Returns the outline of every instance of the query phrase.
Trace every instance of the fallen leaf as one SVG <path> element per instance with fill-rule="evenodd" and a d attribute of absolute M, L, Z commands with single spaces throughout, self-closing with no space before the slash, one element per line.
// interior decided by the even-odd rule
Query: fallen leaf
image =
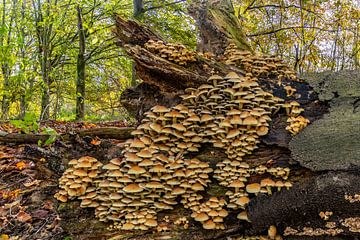
<path fill-rule="evenodd" d="M 45 210 L 40 209 L 38 210 L 37 210 L 33 212 L 32 211 L 32 215 L 33 217 L 43 219 L 47 217 L 49 212 Z"/>
<path fill-rule="evenodd" d="M 0 152 L 0 159 L 12 158 L 14 156 L 3 152 Z"/>
<path fill-rule="evenodd" d="M 17 220 L 21 222 L 26 222 L 31 220 L 32 219 L 31 215 L 30 215 L 23 211 L 21 211 L 18 213 Z"/>
<path fill-rule="evenodd" d="M 0 208 L 0 217 L 3 217 L 7 215 L 8 214 L 8 210 L 3 206 L 1 207 Z"/>
<path fill-rule="evenodd" d="M 6 234 L 1 234 L 0 236 L 0 240 L 8 240 L 9 238 L 10 237 Z"/>
<path fill-rule="evenodd" d="M 101 140 L 100 140 L 96 138 L 94 138 L 93 140 L 92 138 L 91 144 L 96 146 L 101 144 Z"/>
<path fill-rule="evenodd" d="M 22 184 L 26 187 L 30 187 L 36 185 L 37 185 L 42 181 L 38 180 L 35 180 L 30 182 L 25 182 Z"/>
<path fill-rule="evenodd" d="M 22 162 L 24 161 L 19 161 L 21 162 L 16 163 L 16 167 L 20 170 L 24 169 L 26 167 L 26 163 Z"/>

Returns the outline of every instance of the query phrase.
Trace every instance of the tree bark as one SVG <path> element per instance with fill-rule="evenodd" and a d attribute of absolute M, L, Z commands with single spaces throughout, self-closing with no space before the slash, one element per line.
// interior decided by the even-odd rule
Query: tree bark
<path fill-rule="evenodd" d="M 213 1 L 201 1 L 197 0 L 192 2 L 189 8 L 189 13 L 196 21 L 199 31 L 199 35 L 198 51 L 203 52 L 211 52 L 217 56 L 223 54 L 224 51 L 227 45 L 231 42 L 235 43 L 239 49 L 244 50 L 252 51 L 250 44 L 247 41 L 238 19 L 235 15 L 235 12 L 231 0 Z"/>
<path fill-rule="evenodd" d="M 76 94 L 76 120 L 80 120 L 84 118 L 85 116 L 85 82 L 86 74 L 85 69 L 86 65 L 85 54 L 85 46 L 86 48 L 85 41 L 86 41 L 85 30 L 83 26 L 82 14 L 82 10 L 80 6 L 78 4 L 77 9 L 78 24 L 79 42 L 79 51 L 77 61 L 77 71 Z"/>
<path fill-rule="evenodd" d="M 288 191 L 282 191 L 267 197 L 258 197 L 250 204 L 249 211 L 250 223 L 236 222 L 226 222 L 228 228 L 224 231 L 210 232 L 205 232 L 197 228 L 196 231 L 183 230 L 176 236 L 185 239 L 214 239 L 226 237 L 236 234 L 261 234 L 271 225 L 276 225 L 282 234 L 288 226 L 298 230 L 304 227 L 324 228 L 324 221 L 313 217 L 321 211 L 332 211 L 340 213 L 336 216 L 336 221 L 343 231 L 340 237 L 352 239 L 360 236 L 340 224 L 342 220 L 348 217 L 359 217 L 359 203 L 351 204 L 344 199 L 344 195 L 359 193 L 358 185 L 360 164 L 359 153 L 360 145 L 356 138 L 358 131 L 349 129 L 360 129 L 358 123 L 360 119 L 358 101 L 360 89 L 359 83 L 360 77 L 358 72 L 350 72 L 313 74 L 304 76 L 305 82 L 295 82 L 285 79 L 285 85 L 291 85 L 299 96 L 295 98 L 287 97 L 285 91 L 276 84 L 272 84 L 269 77 L 258 79 L 262 88 L 287 101 L 297 100 L 305 110 L 304 116 L 310 120 L 312 124 L 293 138 L 285 129 L 287 116 L 281 112 L 272 117 L 272 123 L 270 133 L 262 138 L 260 148 L 244 160 L 258 165 L 273 161 L 282 166 L 291 168 L 294 174 L 289 180 L 296 186 Z M 127 21 L 117 18 L 117 27 L 116 32 L 119 42 L 136 62 L 138 76 L 144 81 L 138 87 L 126 90 L 121 98 L 124 105 L 141 119 L 144 111 L 156 104 L 173 105 L 180 101 L 178 97 L 186 87 L 199 87 L 212 73 L 201 67 L 205 64 L 220 75 L 224 75 L 230 71 L 235 71 L 241 74 L 243 70 L 220 63 L 214 59 L 210 60 L 200 58 L 192 65 L 185 67 L 179 66 L 151 53 L 144 48 L 144 43 L 150 39 L 159 40 L 159 36 L 148 29 L 131 21 Z M 224 157 L 223 153 L 211 148 L 205 147 L 196 157 L 204 161 L 215 163 Z M 212 196 L 223 196 L 224 192 L 215 184 L 210 186 L 207 193 Z M 133 239 L 144 239 L 144 236 L 134 234 Z M 220 47 L 214 47 L 214 53 L 220 53 Z M 227 43 L 217 44 L 223 49 Z M 323 171 L 337 171 L 333 173 L 327 173 Z M 320 239 L 315 237 L 308 239 Z M 339 130 L 334 131 L 338 126 Z"/>

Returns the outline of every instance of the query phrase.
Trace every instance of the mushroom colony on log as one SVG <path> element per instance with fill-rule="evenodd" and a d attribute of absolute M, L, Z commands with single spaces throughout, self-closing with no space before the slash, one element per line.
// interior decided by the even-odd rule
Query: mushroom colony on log
<path fill-rule="evenodd" d="M 232 43 L 225 51 L 225 60 L 227 64 L 241 66 L 246 70 L 246 74 L 229 73 L 225 76 L 213 74 L 206 83 L 196 88 L 187 88 L 180 104 L 170 107 L 157 105 L 150 110 L 137 128 L 132 132 L 133 138 L 128 140 L 123 151 L 123 158 L 112 159 L 109 163 L 103 165 L 94 158 L 86 157 L 69 161 L 69 167 L 60 179 L 60 190 L 55 197 L 62 202 L 78 197 L 81 201 L 81 207 L 94 207 L 96 216 L 102 221 L 114 221 L 112 228 L 124 230 L 145 230 L 157 227 L 157 212 L 170 209 L 180 203 L 192 212 L 191 217 L 202 224 L 204 229 L 225 229 L 224 222 L 230 211 L 237 211 L 239 220 L 249 221 L 246 210 L 247 204 L 260 193 L 271 194 L 284 188 L 288 189 L 293 185 L 288 180 L 290 168 L 258 166 L 244 160 L 244 156 L 252 154 L 258 147 L 260 137 L 268 134 L 271 118 L 280 108 L 284 108 L 289 118 L 287 128 L 293 135 L 302 130 L 310 122 L 300 115 L 303 110 L 297 102 L 293 101 L 288 103 L 261 88 L 257 81 L 259 76 L 277 74 L 279 83 L 285 77 L 298 81 L 293 71 L 290 71 L 278 58 L 254 56 L 249 52 L 237 50 Z M 151 40 L 145 46 L 160 56 L 182 65 L 196 60 L 194 53 L 177 45 L 171 45 Z M 228 157 L 217 163 L 215 169 L 211 168 L 208 163 L 187 156 L 198 151 L 203 143 L 209 143 L 224 150 Z M 213 180 L 228 190 L 222 198 L 213 197 L 206 198 L 202 194 Z M 294 94 L 294 90 L 287 88 L 287 94 Z M 250 179 L 260 179 L 257 183 Z M 260 178 L 250 178 L 256 175 Z"/>

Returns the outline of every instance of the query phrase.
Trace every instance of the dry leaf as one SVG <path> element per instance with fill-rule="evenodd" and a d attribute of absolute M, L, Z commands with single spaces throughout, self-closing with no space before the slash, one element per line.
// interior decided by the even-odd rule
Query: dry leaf
<path fill-rule="evenodd" d="M 22 184 L 26 187 L 30 187 L 36 185 L 37 185 L 42 181 L 38 180 L 35 180 L 30 182 L 25 182 Z"/>
<path fill-rule="evenodd" d="M 91 144 L 96 146 L 101 144 L 101 140 L 96 138 L 94 138 L 93 140 L 92 138 Z"/>
<path fill-rule="evenodd" d="M 26 163 L 22 162 L 24 161 L 19 161 L 21 162 L 16 163 L 16 167 L 20 170 L 24 169 L 26 167 Z"/>
<path fill-rule="evenodd" d="M 31 215 L 30 215 L 23 211 L 22 211 L 18 213 L 17 220 L 21 222 L 26 222 L 31 220 L 32 219 Z"/>
<path fill-rule="evenodd" d="M 0 236 L 0 240 L 8 240 L 9 238 L 10 237 L 6 234 L 1 234 Z"/>

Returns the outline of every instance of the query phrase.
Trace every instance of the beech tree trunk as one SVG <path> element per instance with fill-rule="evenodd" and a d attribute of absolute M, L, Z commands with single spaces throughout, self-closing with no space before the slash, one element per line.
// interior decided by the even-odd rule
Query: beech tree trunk
<path fill-rule="evenodd" d="M 82 14 L 82 10 L 80 6 L 78 4 L 77 9 L 78 21 L 79 43 L 79 49 L 77 61 L 77 70 L 76 93 L 76 120 L 80 120 L 84 118 L 85 116 L 85 80 L 86 76 L 85 69 L 86 65 L 85 54 L 85 40 L 86 42 L 85 30 L 83 26 Z"/>
<path fill-rule="evenodd" d="M 126 239 L 161 239 L 169 236 L 173 239 L 225 239 L 234 235 L 249 234 L 247 235 L 266 234 L 269 225 L 276 225 L 279 233 L 283 234 L 288 227 L 295 229 L 312 228 L 330 229 L 325 226 L 326 222 L 318 216 L 320 212 L 330 211 L 334 213 L 330 219 L 342 232 L 335 237 L 329 235 L 308 237 L 286 236 L 285 239 L 359 239 L 360 234 L 343 225 L 344 219 L 360 217 L 360 201 L 350 203 L 345 196 L 360 194 L 360 142 L 359 138 L 360 130 L 360 72 L 352 71 L 345 71 L 337 73 L 308 74 L 301 77 L 305 82 L 299 82 L 288 79 L 282 81 L 296 89 L 297 97 L 288 97 L 284 89 L 270 80 L 272 76 L 257 79 L 262 88 L 287 101 L 297 100 L 305 110 L 303 116 L 310 120 L 311 124 L 294 137 L 285 129 L 287 116 L 282 110 L 273 116 L 269 134 L 262 137 L 260 146 L 253 154 L 245 157 L 244 161 L 259 165 L 274 164 L 292 169 L 289 180 L 295 186 L 289 190 L 277 192 L 269 196 L 261 195 L 250 202 L 248 209 L 250 223 L 237 220 L 235 212 L 225 219 L 226 230 L 208 231 L 193 223 L 191 229 L 181 229 L 167 233 L 136 232 L 126 233 Z M 231 71 L 243 74 L 243 70 L 236 67 L 227 65 L 214 59 L 198 58 L 195 62 L 184 67 L 168 61 L 148 51 L 143 45 L 150 39 L 161 41 L 161 37 L 149 29 L 133 21 L 116 18 L 116 34 L 119 46 L 124 48 L 136 63 L 136 73 L 143 82 L 135 88 L 127 89 L 123 94 L 121 100 L 123 105 L 140 120 L 145 112 L 157 104 L 170 106 L 180 102 L 179 96 L 188 87 L 199 87 L 214 72 L 222 76 Z M 225 47 L 231 42 L 235 43 L 239 48 L 251 50 L 234 14 L 229 0 L 222 1 L 194 2 L 190 8 L 190 12 L 199 25 L 201 42 L 198 48 L 204 51 L 210 51 L 216 56 L 223 54 Z M 124 232 L 113 235 L 104 230 L 105 225 L 92 218 L 84 224 L 79 225 L 74 217 L 87 212 L 78 208 L 78 203 L 65 205 L 62 216 L 67 223 L 65 228 L 69 233 L 82 239 L 90 239 L 95 233 L 85 235 L 87 224 L 93 224 L 93 231 L 103 236 L 110 234 L 116 239 L 124 238 Z M 223 151 L 204 145 L 195 157 L 213 164 L 227 157 Z M 206 192 L 206 196 L 223 196 L 227 190 L 213 182 Z M 180 206 L 174 210 L 163 213 L 175 217 L 191 215 Z M 164 215 L 159 214 L 159 220 Z"/>

